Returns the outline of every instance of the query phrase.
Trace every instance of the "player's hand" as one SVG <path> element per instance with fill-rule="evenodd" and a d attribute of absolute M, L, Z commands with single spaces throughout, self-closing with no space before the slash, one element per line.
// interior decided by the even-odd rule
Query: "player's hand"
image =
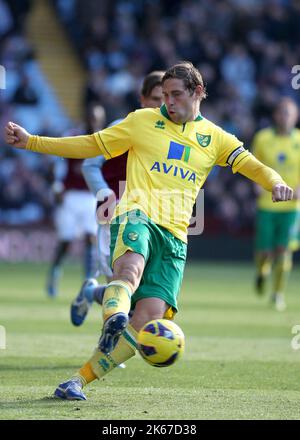
<path fill-rule="evenodd" d="M 285 201 L 292 200 L 293 198 L 293 190 L 288 185 L 277 183 L 279 184 L 275 184 L 272 189 L 272 198 L 273 202 Z"/>
<path fill-rule="evenodd" d="M 25 149 L 28 140 L 30 135 L 24 128 L 12 122 L 8 122 L 4 130 L 4 138 L 6 143 L 13 146 L 21 149 Z"/>

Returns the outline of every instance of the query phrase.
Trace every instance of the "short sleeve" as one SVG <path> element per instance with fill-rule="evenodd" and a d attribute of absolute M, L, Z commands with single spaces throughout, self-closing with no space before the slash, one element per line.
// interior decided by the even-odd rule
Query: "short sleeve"
<path fill-rule="evenodd" d="M 240 167 L 245 161 L 250 154 L 248 150 L 245 149 L 242 142 L 235 136 L 221 129 L 218 134 L 218 138 L 217 155 L 216 164 L 222 166 L 230 166 L 235 174 Z"/>
<path fill-rule="evenodd" d="M 94 135 L 98 145 L 102 153 L 106 159 L 110 159 L 114 157 L 122 155 L 132 147 L 132 139 L 134 116 L 134 112 L 132 112 L 123 120 L 117 124 L 95 133 Z"/>

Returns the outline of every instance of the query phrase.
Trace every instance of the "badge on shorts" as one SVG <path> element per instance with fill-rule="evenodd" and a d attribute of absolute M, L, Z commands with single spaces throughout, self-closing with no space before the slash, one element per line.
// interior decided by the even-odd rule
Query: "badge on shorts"
<path fill-rule="evenodd" d="M 131 232 L 129 233 L 128 234 L 128 238 L 132 241 L 136 241 L 138 239 L 139 235 L 139 234 L 135 232 Z"/>

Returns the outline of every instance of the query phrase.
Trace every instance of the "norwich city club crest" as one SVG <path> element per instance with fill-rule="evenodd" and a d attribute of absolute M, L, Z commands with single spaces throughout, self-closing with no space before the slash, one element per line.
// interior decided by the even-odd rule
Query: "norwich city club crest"
<path fill-rule="evenodd" d="M 196 133 L 197 140 L 201 147 L 206 147 L 210 144 L 211 140 L 211 135 L 207 135 Z"/>
<path fill-rule="evenodd" d="M 132 241 L 136 241 L 138 239 L 139 235 L 139 234 L 135 232 L 131 232 L 128 234 L 128 238 Z"/>

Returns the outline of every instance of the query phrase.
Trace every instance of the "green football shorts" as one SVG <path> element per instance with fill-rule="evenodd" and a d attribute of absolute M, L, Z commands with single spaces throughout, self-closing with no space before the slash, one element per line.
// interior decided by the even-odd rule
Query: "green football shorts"
<path fill-rule="evenodd" d="M 164 300 L 171 308 L 165 318 L 173 319 L 173 314 L 177 312 L 177 298 L 181 287 L 186 259 L 187 247 L 186 243 L 177 238 L 169 231 L 151 221 L 144 213 L 139 210 L 133 210 L 122 215 L 114 219 L 110 225 L 111 237 L 110 249 L 111 261 L 111 267 L 114 261 L 128 251 L 131 251 L 143 255 L 145 262 L 145 267 L 140 284 L 138 288 L 132 297 L 132 308 L 134 308 L 137 301 L 143 298 L 154 297 Z"/>
<path fill-rule="evenodd" d="M 255 247 L 257 251 L 265 251 L 272 250 L 278 247 L 288 247 L 291 239 L 297 216 L 297 211 L 277 212 L 258 209 L 256 219 L 256 228 Z"/>
<path fill-rule="evenodd" d="M 296 220 L 292 229 L 289 246 L 290 250 L 294 252 L 298 251 L 300 248 L 300 210 L 297 211 Z"/>

